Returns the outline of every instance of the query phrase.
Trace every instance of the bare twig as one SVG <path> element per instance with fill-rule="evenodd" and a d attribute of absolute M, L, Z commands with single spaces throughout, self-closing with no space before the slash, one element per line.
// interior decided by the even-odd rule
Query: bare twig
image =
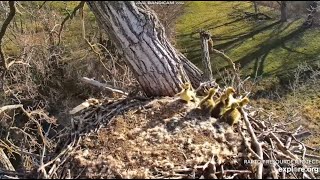
<path fill-rule="evenodd" d="M 292 135 L 288 137 L 288 138 L 285 146 L 287 150 L 288 148 L 289 150 L 290 146 L 292 140 L 292 136 L 295 136 L 299 131 L 302 127 L 301 124 Z"/>
<path fill-rule="evenodd" d="M 45 1 L 39 6 L 39 10 L 45 5 L 47 1 Z"/>
<path fill-rule="evenodd" d="M 236 72 L 236 68 L 235 65 L 230 57 L 229 57 L 224 53 L 216 49 L 212 48 L 213 49 L 213 53 L 218 55 L 227 61 L 231 66 L 234 72 Z"/>
<path fill-rule="evenodd" d="M 275 140 L 280 150 L 295 160 L 299 159 L 298 158 L 298 157 L 293 154 L 287 149 L 286 148 L 277 136 L 274 136 L 276 135 L 272 132 L 269 133 L 269 134 L 271 138 Z"/>
<path fill-rule="evenodd" d="M 61 33 L 64 25 L 67 20 L 72 19 L 73 19 L 73 18 L 76 14 L 77 10 L 78 10 L 84 6 L 85 2 L 86 1 L 81 1 L 74 9 L 72 13 L 67 15 L 62 22 L 60 26 L 59 32 L 58 34 L 59 38 L 57 46 L 58 45 L 60 45 L 61 39 Z"/>
<path fill-rule="evenodd" d="M 256 176 L 257 179 L 262 179 L 263 165 L 262 161 L 263 159 L 263 153 L 261 145 L 258 141 L 256 136 L 251 125 L 249 120 L 248 119 L 247 114 L 241 107 L 241 113 L 242 115 L 249 132 L 250 136 L 251 136 L 253 144 L 255 147 L 260 160 L 261 160 L 258 165 Z"/>
<path fill-rule="evenodd" d="M 2 41 L 8 26 L 14 17 L 16 13 L 15 2 L 16 1 L 9 1 L 10 11 L 8 15 L 8 16 L 3 23 L 3 24 L 0 31 L 0 57 L 2 69 L 3 67 L 6 72 L 7 69 L 7 64 L 4 53 L 2 49 Z"/>
<path fill-rule="evenodd" d="M 320 156 L 311 154 L 307 154 L 303 152 L 298 151 L 294 151 L 294 153 L 301 155 L 305 155 L 303 156 L 314 159 L 320 160 Z"/>

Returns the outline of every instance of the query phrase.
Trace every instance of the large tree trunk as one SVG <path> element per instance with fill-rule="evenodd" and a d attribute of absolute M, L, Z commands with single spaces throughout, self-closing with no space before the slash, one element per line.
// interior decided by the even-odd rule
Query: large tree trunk
<path fill-rule="evenodd" d="M 287 20 L 287 2 L 285 1 L 281 1 L 280 7 L 281 15 L 281 22 L 286 22 Z"/>
<path fill-rule="evenodd" d="M 201 71 L 197 69 L 194 65 L 185 61 L 184 56 L 176 51 L 166 38 L 163 27 L 159 22 L 155 14 L 145 5 L 136 6 L 134 2 L 112 1 L 114 2 L 100 1 L 89 1 L 87 3 L 94 14 L 101 27 L 109 34 L 111 39 L 115 42 L 117 48 L 123 50 L 125 59 L 144 91 L 149 96 L 171 96 L 179 91 L 179 84 L 189 80 L 186 72 L 192 76 L 195 76 L 191 79 L 193 85 L 199 85 L 200 83 Z"/>

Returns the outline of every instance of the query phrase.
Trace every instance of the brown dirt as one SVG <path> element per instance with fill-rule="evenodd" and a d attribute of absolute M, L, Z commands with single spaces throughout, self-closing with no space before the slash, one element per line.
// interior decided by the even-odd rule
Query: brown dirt
<path fill-rule="evenodd" d="M 224 133 L 217 133 L 213 125 L 216 119 L 204 116 L 195 107 L 193 103 L 187 104 L 175 98 L 166 97 L 161 99 L 154 100 L 143 106 L 133 108 L 125 112 L 121 115 L 115 116 L 111 123 L 106 127 L 99 130 L 97 134 L 86 137 L 81 144 L 81 148 L 72 155 L 72 161 L 74 165 L 73 178 L 78 173 L 82 172 L 81 177 L 96 178 L 165 178 L 175 177 L 175 169 L 191 168 L 197 165 L 203 165 L 209 161 L 214 154 L 218 163 L 225 163 L 234 166 L 241 162 L 241 158 L 243 149 L 241 136 L 234 129 L 230 128 Z"/>

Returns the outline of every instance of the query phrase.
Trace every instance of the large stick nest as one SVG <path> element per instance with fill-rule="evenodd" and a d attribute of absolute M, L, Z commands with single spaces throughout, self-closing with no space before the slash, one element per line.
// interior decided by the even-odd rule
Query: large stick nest
<path fill-rule="evenodd" d="M 68 150 L 60 154 L 59 162 L 64 161 L 52 171 L 50 176 L 64 178 L 68 177 L 111 178 L 257 178 L 315 178 L 314 173 L 320 162 L 313 158 L 309 162 L 307 156 L 307 147 L 298 139 L 304 136 L 299 127 L 296 132 L 287 132 L 280 126 L 275 126 L 258 118 L 261 113 L 250 106 L 242 111 L 242 121 L 235 127 L 225 127 L 223 132 L 217 131 L 215 124 L 216 119 L 204 115 L 191 103 L 187 104 L 176 98 L 166 97 L 161 99 L 147 100 L 130 98 L 101 102 L 80 112 L 72 118 L 73 125 Z M 296 172 L 304 168 L 306 172 Z M 294 172 L 284 172 L 290 170 Z"/>
<path fill-rule="evenodd" d="M 52 178 L 180 178 L 290 178 L 314 178 L 320 174 L 314 174 L 319 166 L 319 157 L 308 153 L 311 149 L 306 147 L 301 141 L 306 133 L 301 131 L 301 126 L 294 132 L 288 132 L 284 130 L 284 126 L 273 124 L 260 118 L 263 112 L 249 106 L 242 110 L 242 120 L 239 124 L 232 127 L 225 126 L 223 131 L 217 129 L 215 124 L 216 119 L 203 114 L 194 103 L 186 104 L 177 98 L 167 97 L 155 99 L 134 98 L 130 97 L 121 99 L 107 100 L 97 100 L 94 105 L 78 112 L 71 119 L 71 126 L 60 133 L 59 138 L 64 138 L 62 145 L 58 145 L 56 151 L 42 159 L 41 163 L 29 173 L 29 177 Z M 305 172 L 301 172 L 304 167 Z"/>

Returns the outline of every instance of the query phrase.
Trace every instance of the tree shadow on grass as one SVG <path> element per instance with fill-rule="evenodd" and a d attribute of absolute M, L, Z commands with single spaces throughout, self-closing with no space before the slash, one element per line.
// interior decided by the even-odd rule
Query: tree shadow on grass
<path fill-rule="evenodd" d="M 193 32 L 186 34 L 177 36 L 181 39 L 179 43 L 182 44 L 184 49 L 194 49 L 187 52 L 195 52 L 200 50 L 202 49 L 197 48 L 196 50 L 195 47 L 200 46 L 200 38 L 197 31 Z M 212 35 L 212 39 L 215 40 L 226 40 L 233 39 L 237 37 L 241 36 L 246 33 L 243 33 L 239 34 L 230 36 L 218 37 Z M 213 28 L 217 28 L 223 26 L 224 26 L 228 23 L 221 25 Z M 203 28 L 204 30 L 208 30 L 209 29 Z M 213 29 L 212 27 L 211 29 Z M 188 36 L 190 37 L 187 37 Z"/>
<path fill-rule="evenodd" d="M 271 28 L 280 23 L 282 22 L 279 21 L 275 21 L 277 22 L 271 23 L 271 24 L 258 29 L 254 30 L 251 32 L 244 35 L 240 36 L 236 39 L 220 44 L 214 46 L 215 49 L 225 49 L 232 45 L 237 43 L 238 42 L 242 42 L 246 39 L 248 39 L 254 36 L 255 35 L 267 30 Z"/>
<path fill-rule="evenodd" d="M 301 52 L 298 51 L 288 47 L 283 43 L 282 42 L 281 48 L 282 48 L 290 52 L 301 54 L 306 55 L 312 55 L 310 54 L 309 54 Z"/>
<path fill-rule="evenodd" d="M 250 38 L 257 34 L 269 29 L 276 25 L 280 23 L 280 21 L 276 21 L 276 22 L 253 31 L 249 33 L 243 35 L 239 34 L 234 36 L 229 36 L 230 38 L 231 39 L 235 37 L 239 37 L 238 38 L 219 45 L 215 45 L 214 47 L 215 49 L 226 48 L 229 46 L 229 48 L 241 45 L 245 40 L 246 39 Z M 187 54 L 188 59 L 192 60 L 192 62 L 197 62 L 201 60 L 201 48 L 194 48 L 196 47 L 200 44 L 200 40 L 199 37 L 193 37 L 185 41 L 181 41 L 185 44 L 189 44 L 184 48 L 188 50 L 187 51 L 188 55 Z M 189 50 L 189 49 L 193 49 L 194 50 Z"/>
<path fill-rule="evenodd" d="M 270 38 L 268 39 L 272 39 L 272 37 L 278 37 L 280 33 L 284 31 L 291 26 L 291 24 L 295 22 L 296 21 L 293 21 L 289 23 L 286 23 L 286 25 L 283 29 L 283 25 L 284 27 L 285 23 L 279 23 L 274 26 L 272 31 L 269 35 Z M 246 40 L 240 40 L 242 41 L 237 41 L 239 42 L 232 44 L 234 45 L 231 45 L 224 50 L 227 51 L 228 51 L 234 48 L 236 48 L 242 45 L 245 41 Z M 254 38 L 255 34 L 251 35 L 253 36 L 249 36 L 245 39 Z M 264 30 L 270 29 L 268 28 Z"/>
<path fill-rule="evenodd" d="M 244 17 L 238 18 L 234 20 L 227 22 L 226 23 L 215 26 L 214 27 L 215 23 L 213 23 L 209 25 L 203 27 L 203 29 L 210 30 L 211 30 L 225 26 L 227 26 L 240 21 L 246 19 Z"/>
<path fill-rule="evenodd" d="M 307 28 L 303 26 L 300 26 L 295 30 L 288 34 L 282 37 L 276 39 L 272 39 L 270 38 L 260 45 L 258 49 L 254 51 L 249 53 L 238 60 L 237 59 L 236 63 L 239 63 L 241 67 L 247 67 L 252 61 L 256 61 L 254 66 L 255 70 L 258 68 L 257 73 L 256 75 L 255 71 L 251 76 L 260 75 L 264 73 L 264 63 L 268 54 L 274 49 L 280 47 L 286 42 L 297 36 L 305 31 Z M 219 69 L 219 72 L 223 71 L 226 68 L 230 68 L 230 65 L 227 66 Z"/>
<path fill-rule="evenodd" d="M 244 67 L 248 65 L 252 60 L 262 56 L 269 53 L 270 51 L 279 47 L 285 42 L 304 32 L 306 29 L 305 27 L 301 26 L 300 27 L 296 29 L 296 30 L 281 38 L 272 40 L 269 40 L 262 44 L 260 46 L 258 50 L 254 51 L 239 59 L 237 62 L 240 63 L 241 67 Z M 263 71 L 263 64 L 264 60 L 260 63 L 260 68 L 262 68 L 260 71 L 259 69 L 260 75 Z M 266 58 L 262 58 L 264 59 Z"/>

